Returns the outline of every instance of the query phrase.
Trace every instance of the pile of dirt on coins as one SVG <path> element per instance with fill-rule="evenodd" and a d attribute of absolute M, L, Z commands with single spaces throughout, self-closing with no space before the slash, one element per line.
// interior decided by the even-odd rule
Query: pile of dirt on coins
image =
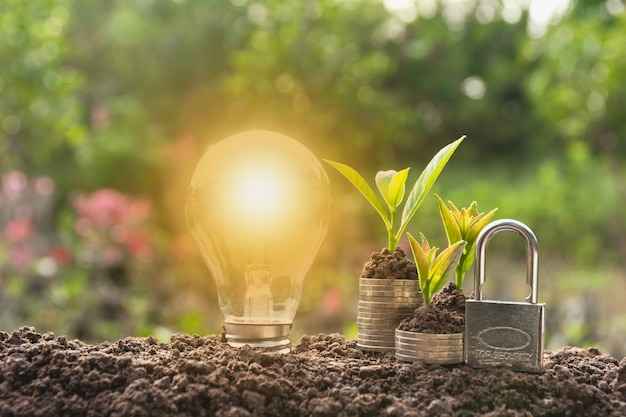
<path fill-rule="evenodd" d="M 429 304 L 421 306 L 415 310 L 414 316 L 403 320 L 398 327 L 401 330 L 413 332 L 432 333 L 451 333 L 462 332 L 465 320 L 465 304 L 466 298 L 463 293 L 457 290 L 454 283 L 450 283 L 441 291 L 434 296 Z"/>
<path fill-rule="evenodd" d="M 626 358 L 621 362 L 594 349 L 565 348 L 545 354 L 545 373 L 538 374 L 517 373 L 507 369 L 474 369 L 466 365 L 441 366 L 398 362 L 391 353 L 371 353 L 358 350 L 355 342 L 336 334 L 301 337 L 289 354 L 268 353 L 247 347 L 235 349 L 221 342 L 219 336 L 174 335 L 169 343 L 161 343 L 152 338 L 126 338 L 116 342 L 92 345 L 49 333 L 39 334 L 32 328 L 24 327 L 11 334 L 0 332 L 0 416 L 206 416 L 229 417 L 267 416 L 312 416 L 316 417 L 357 416 L 620 416 L 626 416 Z"/>
<path fill-rule="evenodd" d="M 415 264 L 406 254 L 402 248 L 396 248 L 393 253 L 386 248 L 378 252 L 373 252 L 370 257 L 369 261 L 365 263 L 361 276 L 364 278 L 387 279 L 412 279 L 417 280 L 417 269 Z"/>

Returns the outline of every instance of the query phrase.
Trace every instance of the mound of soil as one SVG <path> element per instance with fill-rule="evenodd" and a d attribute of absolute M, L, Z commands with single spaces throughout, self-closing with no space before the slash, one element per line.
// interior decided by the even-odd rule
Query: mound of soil
<path fill-rule="evenodd" d="M 387 279 L 418 279 L 416 264 L 407 256 L 403 249 L 398 247 L 392 253 L 387 247 L 378 252 L 373 252 L 370 257 L 369 261 L 365 263 L 361 276 L 364 278 Z"/>
<path fill-rule="evenodd" d="M 416 309 L 413 317 L 404 319 L 398 326 L 398 329 L 405 331 L 435 334 L 445 334 L 462 332 L 465 321 L 465 306 L 466 298 L 463 293 L 457 290 L 454 283 L 449 283 L 445 288 L 434 296 L 429 304 L 421 306 Z"/>
<path fill-rule="evenodd" d="M 113 343 L 92 345 L 49 333 L 39 334 L 32 328 L 24 327 L 10 334 L 0 332 L 0 416 L 215 416 L 220 417 L 287 416 L 341 417 L 356 416 L 586 416 L 618 417 L 626 415 L 626 358 L 620 362 L 594 349 L 565 348 L 546 353 L 544 374 L 524 374 L 505 369 L 474 369 L 464 365 L 441 366 L 399 362 L 390 354 L 362 352 L 356 348 L 356 342 L 335 334 L 302 337 L 288 354 L 268 353 L 247 347 L 235 349 L 221 342 L 219 336 L 174 335 L 169 343 L 159 343 L 153 338 L 126 338 Z"/>

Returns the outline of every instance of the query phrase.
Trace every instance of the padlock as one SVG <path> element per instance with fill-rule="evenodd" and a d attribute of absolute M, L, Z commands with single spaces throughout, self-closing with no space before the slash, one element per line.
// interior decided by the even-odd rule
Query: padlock
<path fill-rule="evenodd" d="M 545 304 L 537 304 L 538 280 L 538 242 L 532 230 L 519 221 L 507 219 L 491 222 L 482 230 L 477 239 L 475 253 L 474 299 L 468 299 L 466 303 L 465 322 L 465 362 L 475 368 L 494 366 L 501 366 L 524 372 L 543 372 L 543 359 Z M 488 241 L 496 234 L 505 231 L 516 232 L 525 239 L 527 254 L 527 283 L 531 291 L 525 302 L 509 302 L 482 300 L 482 286 L 485 282 L 486 248 Z"/>

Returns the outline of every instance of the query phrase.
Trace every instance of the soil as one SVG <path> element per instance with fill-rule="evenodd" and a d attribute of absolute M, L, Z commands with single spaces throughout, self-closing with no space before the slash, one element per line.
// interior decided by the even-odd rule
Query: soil
<path fill-rule="evenodd" d="M 356 342 L 336 334 L 301 337 L 289 354 L 269 353 L 246 347 L 235 349 L 221 342 L 219 336 L 174 335 L 169 343 L 161 343 L 152 338 L 129 337 L 116 342 L 93 345 L 49 333 L 39 334 L 32 328 L 24 327 L 11 334 L 0 332 L 0 416 L 215 416 L 220 417 L 287 416 L 340 417 L 357 416 L 591 416 L 614 417 L 626 415 L 626 357 L 621 362 L 594 349 L 566 348 L 546 353 L 544 374 L 524 374 L 501 368 L 473 369 L 466 365 L 429 365 L 396 361 L 391 353 L 362 352 L 356 348 Z"/>
<path fill-rule="evenodd" d="M 416 264 L 408 257 L 403 249 L 398 247 L 392 253 L 387 247 L 378 252 L 373 252 L 369 261 L 365 263 L 361 276 L 364 278 L 387 279 L 418 279 Z"/>
<path fill-rule="evenodd" d="M 438 334 L 456 333 L 462 332 L 465 322 L 465 306 L 466 298 L 461 291 L 458 291 L 454 283 L 450 283 L 432 298 L 431 303 L 421 306 L 416 309 L 413 317 L 404 319 L 398 326 L 398 329 L 405 331 Z"/>

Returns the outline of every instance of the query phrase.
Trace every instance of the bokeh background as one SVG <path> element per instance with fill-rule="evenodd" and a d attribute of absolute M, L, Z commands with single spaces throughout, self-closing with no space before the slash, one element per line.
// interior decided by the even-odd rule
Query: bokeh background
<path fill-rule="evenodd" d="M 2 0 L 0 10 L 0 328 L 9 331 L 24 324 L 93 342 L 149 333 L 166 341 L 173 332 L 206 334 L 220 332 L 222 317 L 217 307 L 215 286 L 184 225 L 184 205 L 192 170 L 207 145 L 248 128 L 275 130 L 298 139 L 320 157 L 348 163 L 372 181 L 377 170 L 411 168 L 411 184 L 437 150 L 464 134 L 468 135 L 432 190 L 462 208 L 476 200 L 482 212 L 498 206 L 497 218 L 516 218 L 533 228 L 540 242 L 540 301 L 547 303 L 546 347 L 595 345 L 621 359 L 626 353 L 626 116 L 626 15 L 624 1 L 436 0 Z M 328 235 L 308 276 L 292 336 L 337 331 L 354 338 L 358 277 L 370 254 L 387 244 L 382 223 L 362 197 L 337 173 L 328 169 L 334 192 L 333 220 Z M 525 272 L 523 241 L 515 236 L 498 235 L 489 245 L 486 296 L 523 301 Z M 434 197 L 428 197 L 407 230 L 416 235 L 421 231 L 438 247 L 446 244 Z M 472 272 L 465 281 L 466 292 L 472 292 Z"/>

